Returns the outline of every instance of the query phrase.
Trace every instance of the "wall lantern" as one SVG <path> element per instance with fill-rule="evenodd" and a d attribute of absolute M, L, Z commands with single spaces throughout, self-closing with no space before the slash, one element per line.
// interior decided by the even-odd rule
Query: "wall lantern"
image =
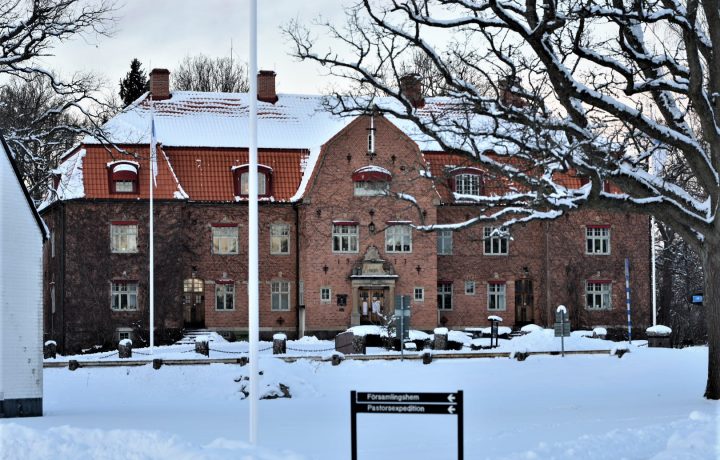
<path fill-rule="evenodd" d="M 418 274 L 419 275 L 422 269 L 420 265 L 417 265 L 415 268 Z"/>
<path fill-rule="evenodd" d="M 376 228 L 375 223 L 371 221 L 369 225 L 368 224 L 368 229 L 371 234 L 375 234 Z"/>
<path fill-rule="evenodd" d="M 329 269 L 330 268 L 326 265 L 325 264 L 322 268 L 325 274 L 327 274 L 327 273 Z"/>

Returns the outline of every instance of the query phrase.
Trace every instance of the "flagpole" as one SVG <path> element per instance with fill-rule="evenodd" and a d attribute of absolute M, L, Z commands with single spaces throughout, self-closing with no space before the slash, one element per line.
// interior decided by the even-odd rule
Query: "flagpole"
<path fill-rule="evenodd" d="M 258 243 L 258 189 L 257 142 L 257 0 L 250 0 L 249 29 L 249 41 L 250 45 L 249 56 L 249 153 L 248 241 L 248 287 L 249 335 L 249 380 L 250 384 L 249 405 L 249 440 L 251 445 L 256 445 L 258 434 L 258 389 L 259 355 L 258 351 L 259 329 L 259 302 Z"/>
<path fill-rule="evenodd" d="M 154 107 L 151 99 L 151 126 L 149 168 L 149 310 L 149 332 L 150 354 L 154 354 L 154 214 L 153 195 L 155 170 L 156 143 L 154 121 Z"/>

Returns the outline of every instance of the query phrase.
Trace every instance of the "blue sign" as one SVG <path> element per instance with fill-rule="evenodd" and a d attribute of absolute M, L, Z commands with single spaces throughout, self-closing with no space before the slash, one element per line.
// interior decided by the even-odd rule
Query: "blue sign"
<path fill-rule="evenodd" d="M 691 303 L 698 305 L 702 305 L 704 296 L 703 294 L 693 294 L 691 297 Z"/>

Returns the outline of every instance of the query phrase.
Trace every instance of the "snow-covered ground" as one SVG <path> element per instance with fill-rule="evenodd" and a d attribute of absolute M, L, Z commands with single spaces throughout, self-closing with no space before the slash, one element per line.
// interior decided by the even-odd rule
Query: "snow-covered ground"
<path fill-rule="evenodd" d="M 187 366 L 88 368 L 54 368 L 45 370 L 45 417 L 0 420 L 0 459 L 14 459 L 319 459 L 336 460 L 350 457 L 350 391 L 465 391 L 465 459 L 720 459 L 720 404 L 702 398 L 706 378 L 707 348 L 657 349 L 630 346 L 630 352 L 619 359 L 612 355 L 532 356 L 522 362 L 507 358 L 483 359 L 443 359 L 424 366 L 421 361 L 346 361 L 335 367 L 328 362 L 301 360 L 290 364 L 263 354 L 261 388 L 266 393 L 286 384 L 293 398 L 260 401 L 259 449 L 247 446 L 248 404 L 241 390 L 249 368 L 225 364 Z M 456 416 L 358 414 L 359 459 L 454 459 L 456 450 Z M 500 345 L 509 349 L 547 345 L 555 338 L 544 339 L 541 331 Z M 566 349 L 585 342 L 612 347 L 620 344 L 575 336 L 567 339 Z M 329 342 L 306 340 L 291 344 L 320 349 Z M 216 342 L 211 348 L 243 347 L 248 345 Z M 155 353 L 181 353 L 160 346 Z"/>

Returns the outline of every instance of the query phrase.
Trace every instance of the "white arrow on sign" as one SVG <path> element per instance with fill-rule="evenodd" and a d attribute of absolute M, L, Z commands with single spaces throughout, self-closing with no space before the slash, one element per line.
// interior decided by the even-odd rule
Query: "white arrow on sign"
<path fill-rule="evenodd" d="M 450 406 L 448 407 L 448 411 L 451 415 L 452 414 L 455 412 L 455 406 Z"/>
<path fill-rule="evenodd" d="M 455 403 L 455 398 L 454 394 L 449 394 L 447 398 L 449 402 L 453 403 L 454 401 Z"/>

